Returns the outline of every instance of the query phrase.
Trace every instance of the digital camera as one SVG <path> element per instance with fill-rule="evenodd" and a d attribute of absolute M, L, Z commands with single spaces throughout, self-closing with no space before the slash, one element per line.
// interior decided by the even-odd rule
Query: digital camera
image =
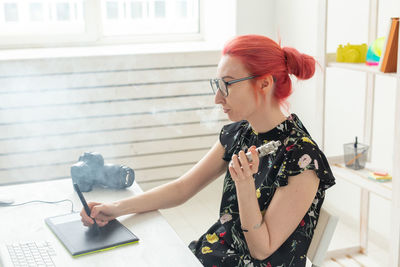
<path fill-rule="evenodd" d="M 134 170 L 124 165 L 105 164 L 102 155 L 96 152 L 86 152 L 80 156 L 78 162 L 71 166 L 71 175 L 73 183 L 77 183 L 82 192 L 86 192 L 91 191 L 94 185 L 98 185 L 106 188 L 121 189 L 131 186 L 133 184 L 135 177 Z"/>

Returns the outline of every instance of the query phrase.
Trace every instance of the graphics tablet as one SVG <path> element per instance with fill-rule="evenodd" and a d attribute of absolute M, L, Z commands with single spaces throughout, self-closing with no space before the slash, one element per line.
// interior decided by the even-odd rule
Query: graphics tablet
<path fill-rule="evenodd" d="M 97 231 L 82 224 L 79 213 L 72 213 L 54 217 L 46 218 L 45 221 L 48 226 L 68 250 L 72 256 L 79 256 L 109 249 L 138 242 L 139 238 L 117 220 L 116 219 L 109 222 L 106 226 L 98 228 Z"/>

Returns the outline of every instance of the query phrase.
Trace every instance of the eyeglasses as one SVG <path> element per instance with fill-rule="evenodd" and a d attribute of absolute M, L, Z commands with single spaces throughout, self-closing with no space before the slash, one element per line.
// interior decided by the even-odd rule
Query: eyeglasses
<path fill-rule="evenodd" d="M 211 79 L 210 82 L 211 87 L 215 95 L 216 93 L 217 95 L 218 90 L 221 92 L 222 96 L 227 97 L 229 93 L 228 88 L 229 85 L 239 82 L 252 79 L 259 76 L 250 76 L 246 77 L 229 81 L 225 81 L 224 78 L 221 78 Z"/>

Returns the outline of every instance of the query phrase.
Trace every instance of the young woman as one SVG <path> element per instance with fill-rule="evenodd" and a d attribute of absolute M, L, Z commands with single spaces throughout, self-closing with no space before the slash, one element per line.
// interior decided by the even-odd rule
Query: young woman
<path fill-rule="evenodd" d="M 297 116 L 293 114 L 287 117 L 282 113 L 281 108 L 292 91 L 290 73 L 300 79 L 307 79 L 313 76 L 315 69 L 315 60 L 310 56 L 303 54 L 292 48 L 282 48 L 269 38 L 258 35 L 246 35 L 236 37 L 227 43 L 223 50 L 217 71 L 217 78 L 210 81 L 215 97 L 215 103 L 222 106 L 223 111 L 233 123 L 227 125 L 222 128 L 219 139 L 205 156 L 190 170 L 178 179 L 137 196 L 107 204 L 89 203 L 91 210 L 91 218 L 82 210 L 81 214 L 83 223 L 88 226 L 93 224 L 93 218 L 101 227 L 118 216 L 177 206 L 183 203 L 223 173 L 226 172 L 220 209 L 220 219 L 198 240 L 188 245 L 204 266 L 306 266 L 306 254 L 316 226 L 326 189 L 336 183 L 326 159 Z M 281 144 L 276 151 L 259 159 L 255 148 L 271 141 L 280 141 Z M 253 161 L 249 162 L 244 153 L 251 151 Z"/>

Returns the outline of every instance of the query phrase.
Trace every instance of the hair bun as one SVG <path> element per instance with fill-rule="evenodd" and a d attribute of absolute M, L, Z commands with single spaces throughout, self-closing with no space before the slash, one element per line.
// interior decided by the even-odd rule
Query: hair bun
<path fill-rule="evenodd" d="M 299 79 L 307 79 L 311 78 L 314 74 L 315 70 L 315 59 L 312 57 L 306 54 L 302 54 L 294 48 L 289 47 L 285 47 L 281 49 L 284 51 L 284 56 L 286 64 L 288 71 L 289 74 L 293 74 L 294 75 Z"/>

